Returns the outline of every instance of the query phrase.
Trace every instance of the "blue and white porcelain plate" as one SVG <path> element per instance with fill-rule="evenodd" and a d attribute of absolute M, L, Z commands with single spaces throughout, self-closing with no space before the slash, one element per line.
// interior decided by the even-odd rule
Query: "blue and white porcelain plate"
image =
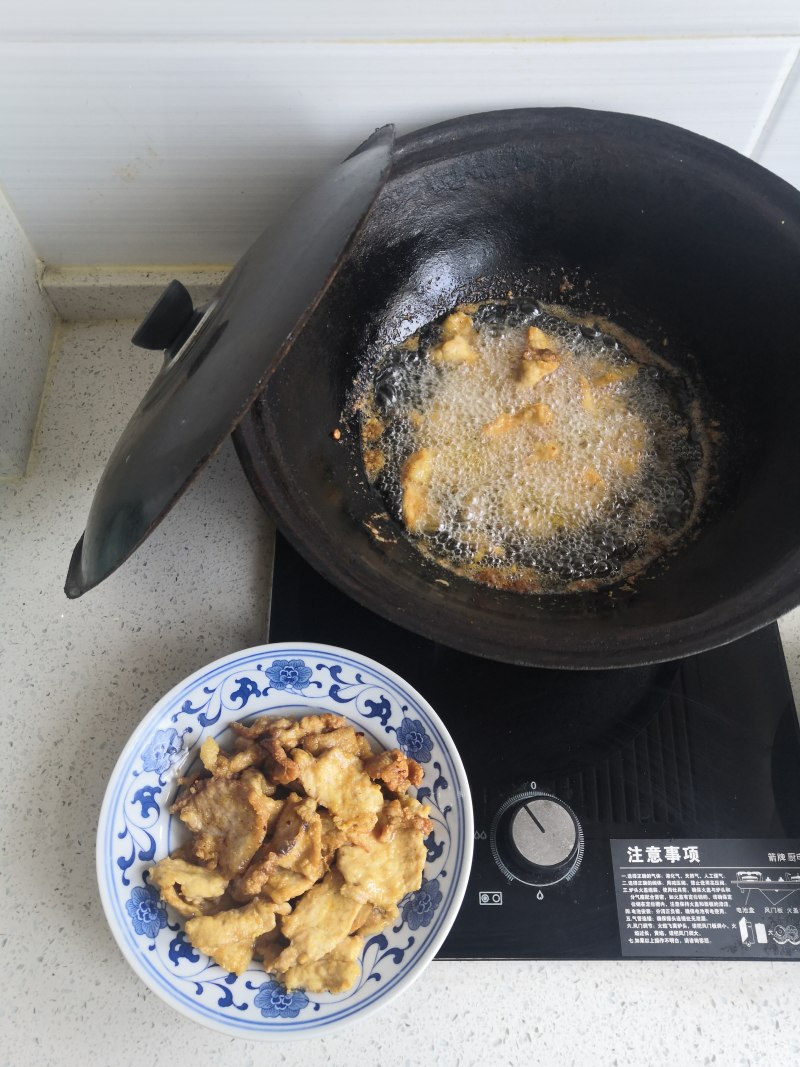
<path fill-rule="evenodd" d="M 193 1020 L 228 1034 L 254 1039 L 305 1037 L 323 1034 L 361 1018 L 389 1002 L 418 976 L 442 944 L 462 901 L 472 860 L 473 822 L 469 788 L 462 762 L 444 725 L 424 698 L 392 671 L 356 653 L 325 645 L 285 643 L 255 647 L 223 658 L 195 673 L 160 700 L 137 728 L 120 757 L 107 788 L 98 826 L 97 867 L 100 892 L 107 919 L 123 954 L 146 984 L 169 1004 Z M 320 711 L 337 712 L 366 734 L 375 749 L 398 747 L 424 767 L 424 780 L 415 795 L 430 806 L 434 829 L 426 840 L 427 855 L 421 888 L 402 900 L 398 922 L 366 940 L 362 953 L 360 978 L 351 990 L 338 995 L 288 992 L 256 963 L 239 978 L 226 971 L 187 942 L 180 917 L 160 900 L 157 890 L 148 884 L 146 870 L 180 844 L 183 826 L 168 810 L 177 792 L 177 779 L 194 764 L 202 741 L 212 735 L 223 747 L 233 741 L 230 722 L 247 722 L 264 714 L 297 716 Z"/>

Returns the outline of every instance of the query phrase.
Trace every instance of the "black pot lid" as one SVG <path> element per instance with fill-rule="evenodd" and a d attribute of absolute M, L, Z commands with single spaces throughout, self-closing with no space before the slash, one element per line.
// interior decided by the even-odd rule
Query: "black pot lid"
<path fill-rule="evenodd" d="M 172 282 L 134 335 L 133 343 L 145 348 L 166 350 L 166 361 L 124 431 L 104 471 L 94 497 L 85 530 L 72 555 L 65 587 L 67 597 L 76 598 L 106 578 L 145 540 L 242 418 L 322 297 L 385 182 L 391 160 L 395 129 L 388 125 L 377 131 L 293 208 L 286 221 L 263 234 L 229 273 L 213 302 L 204 310 L 194 310 L 189 294 L 178 281 Z"/>

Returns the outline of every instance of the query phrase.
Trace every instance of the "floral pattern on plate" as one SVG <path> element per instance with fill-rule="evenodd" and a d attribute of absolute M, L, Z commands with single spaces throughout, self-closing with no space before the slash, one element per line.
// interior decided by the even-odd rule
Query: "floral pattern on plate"
<path fill-rule="evenodd" d="M 413 980 L 438 949 L 455 917 L 465 889 L 472 855 L 472 814 L 464 768 L 442 723 L 421 696 L 393 672 L 355 653 L 320 645 L 280 644 L 247 650 L 217 661 L 173 689 L 150 711 L 124 750 L 109 782 L 98 829 L 97 858 L 102 900 L 113 933 L 133 968 L 160 997 L 191 1018 L 224 1032 L 250 1038 L 304 1037 L 331 1031 L 378 1008 Z M 398 747 L 424 766 L 425 776 L 416 796 L 430 805 L 434 829 L 425 840 L 427 855 L 421 888 L 402 900 L 398 922 L 366 941 L 361 957 L 361 974 L 354 988 L 337 995 L 287 991 L 256 964 L 240 977 L 228 973 L 191 945 L 184 934 L 180 917 L 170 911 L 147 881 L 147 869 L 180 843 L 182 826 L 168 812 L 180 777 L 194 762 L 201 743 L 209 735 L 224 745 L 230 740 L 230 723 L 269 714 L 298 716 L 325 710 L 342 714 L 379 748 Z"/>

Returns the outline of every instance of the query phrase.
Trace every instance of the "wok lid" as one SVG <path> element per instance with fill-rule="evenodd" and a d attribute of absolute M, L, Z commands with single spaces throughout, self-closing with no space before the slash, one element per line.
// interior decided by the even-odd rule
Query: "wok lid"
<path fill-rule="evenodd" d="M 386 126 L 377 131 L 297 204 L 284 222 L 263 234 L 231 271 L 208 308 L 195 310 L 187 290 L 176 280 L 169 285 L 131 339 L 140 347 L 166 351 L 164 364 L 125 429 L 100 478 L 84 532 L 73 553 L 65 586 L 67 596 L 75 599 L 110 575 L 149 535 L 237 425 L 286 353 L 330 284 L 384 184 L 392 158 L 394 127 Z"/>

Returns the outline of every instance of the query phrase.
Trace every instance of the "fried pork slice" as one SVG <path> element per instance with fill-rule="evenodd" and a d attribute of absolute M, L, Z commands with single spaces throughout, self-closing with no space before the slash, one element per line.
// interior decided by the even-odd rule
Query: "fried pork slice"
<path fill-rule="evenodd" d="M 180 914 L 190 918 L 200 914 L 208 914 L 216 910 L 228 884 L 227 879 L 218 873 L 196 865 L 179 858 L 169 857 L 158 862 L 149 872 L 151 884 L 157 886 L 163 900 Z"/>
<path fill-rule="evenodd" d="M 517 382 L 520 387 L 529 388 L 536 386 L 541 380 L 558 369 L 560 363 L 557 359 L 529 353 L 527 350 L 523 355 L 517 370 Z"/>
<path fill-rule="evenodd" d="M 353 897 L 363 903 L 369 902 L 388 911 L 409 892 L 419 889 L 422 883 L 422 872 L 427 852 L 422 836 L 417 829 L 400 827 L 389 841 L 382 841 L 374 837 L 355 844 L 342 845 L 337 855 L 337 867 L 345 882 L 342 891 L 342 896 Z"/>
<path fill-rule="evenodd" d="M 287 991 L 300 988 L 310 992 L 322 992 L 339 993 L 345 991 L 356 983 L 361 969 L 358 959 L 364 940 L 362 936 L 349 936 L 336 945 L 331 951 L 319 960 L 302 965 L 292 966 L 282 973 L 281 978 Z"/>
<path fill-rule="evenodd" d="M 470 341 L 476 337 L 472 318 L 467 312 L 461 311 L 454 311 L 447 316 L 443 321 L 441 325 L 441 336 L 445 339 L 449 339 L 456 336 L 466 336 Z"/>
<path fill-rule="evenodd" d="M 348 725 L 342 716 L 327 712 L 319 714 L 310 715 L 295 719 L 286 717 L 276 718 L 269 716 L 257 719 L 248 725 L 236 722 L 232 723 L 232 729 L 241 737 L 250 740 L 259 740 L 267 735 L 279 737 L 284 741 L 287 748 L 296 747 L 302 738 L 309 735 L 339 728 Z"/>
<path fill-rule="evenodd" d="M 598 375 L 593 378 L 593 384 L 598 387 L 602 388 L 632 379 L 638 375 L 638 365 L 634 363 L 630 363 L 622 366 L 605 368 Z"/>
<path fill-rule="evenodd" d="M 292 726 L 282 728 L 278 735 L 287 749 L 297 747 L 300 741 L 307 736 L 319 734 L 342 728 L 347 726 L 347 720 L 342 716 L 329 712 L 319 714 L 309 715 L 293 721 Z"/>
<path fill-rule="evenodd" d="M 540 327 L 532 326 L 527 329 L 526 338 L 526 347 L 528 351 L 535 354 L 544 353 L 552 353 L 552 346 L 550 337 Z"/>
<path fill-rule="evenodd" d="M 257 743 L 238 738 L 236 744 L 236 749 L 232 755 L 223 752 L 213 737 L 206 737 L 200 748 L 200 759 L 206 769 L 216 778 L 228 778 L 236 776 L 246 769 L 257 766 L 264 758 L 264 752 Z M 275 792 L 274 787 L 269 786 L 264 780 L 271 794 Z"/>
<path fill-rule="evenodd" d="M 357 755 L 362 758 L 367 758 L 372 755 L 372 751 L 366 739 L 362 733 L 357 733 L 354 728 L 347 726 L 319 734 L 307 735 L 300 743 L 300 747 L 313 755 L 318 755 L 330 748 L 339 748 L 346 752 Z"/>
<path fill-rule="evenodd" d="M 288 754 L 280 740 L 269 735 L 265 735 L 259 743 L 264 753 L 264 767 L 272 781 L 280 785 L 290 785 L 298 779 L 298 768 L 296 763 Z"/>
<path fill-rule="evenodd" d="M 265 970 L 270 971 L 274 962 L 286 946 L 286 942 L 277 925 L 274 929 L 260 936 L 256 941 L 254 946 L 253 955 L 262 961 Z"/>
<path fill-rule="evenodd" d="M 250 740 L 258 740 L 269 733 L 284 728 L 293 726 L 297 720 L 284 717 L 280 718 L 263 717 L 255 720 L 250 724 L 235 722 L 231 723 L 231 728 L 239 737 Z"/>
<path fill-rule="evenodd" d="M 430 350 L 430 357 L 433 362 L 444 363 L 462 363 L 473 364 L 478 358 L 478 353 L 474 346 L 477 341 L 477 337 L 471 316 L 463 312 L 453 312 L 444 319 L 441 326 L 441 343 Z"/>
<path fill-rule="evenodd" d="M 368 759 L 375 754 L 368 739 L 362 732 L 357 732 L 358 753 L 357 753 L 362 760 Z"/>
<path fill-rule="evenodd" d="M 387 802 L 380 813 L 373 834 L 380 841 L 390 841 L 400 829 L 412 830 L 426 837 L 433 829 L 433 823 L 428 817 L 430 810 L 429 805 L 423 805 L 413 797 L 407 795 Z"/>
<path fill-rule="evenodd" d="M 304 965 L 321 959 L 329 953 L 349 934 L 363 901 L 342 894 L 343 878 L 335 871 L 330 871 L 322 881 L 313 886 L 297 903 L 293 911 L 282 920 L 281 933 L 291 942 L 274 963 L 274 969 L 280 973 L 298 965 Z"/>
<path fill-rule="evenodd" d="M 445 340 L 439 345 L 431 349 L 430 356 L 434 363 L 474 364 L 478 359 L 478 352 L 465 335 L 457 335 L 449 339 Z"/>
<path fill-rule="evenodd" d="M 330 866 L 338 848 L 348 840 L 347 835 L 336 826 L 331 815 L 322 809 L 320 813 L 321 825 L 321 849 L 323 861 L 327 868 Z"/>
<path fill-rule="evenodd" d="M 248 865 L 265 837 L 271 816 L 282 808 L 282 803 L 266 796 L 263 790 L 263 776 L 255 772 L 246 772 L 241 779 L 203 779 L 195 782 L 181 794 L 171 809 L 195 834 L 191 847 L 192 855 L 207 867 L 218 870 L 228 880 L 241 873 Z"/>
<path fill-rule="evenodd" d="M 327 750 L 317 759 L 301 749 L 293 751 L 292 757 L 297 766 L 298 772 L 297 776 L 307 794 L 328 809 L 336 826 L 348 835 L 367 833 L 373 828 L 383 804 L 383 795 L 379 786 L 373 783 L 363 767 L 359 757 L 336 748 Z"/>
<path fill-rule="evenodd" d="M 527 332 L 527 342 L 517 369 L 517 380 L 519 385 L 526 388 L 535 386 L 545 377 L 559 368 L 559 359 L 550 346 L 550 339 L 540 328 L 535 326 L 529 328 Z"/>
<path fill-rule="evenodd" d="M 279 784 L 289 785 L 298 778 L 296 765 L 289 755 L 290 751 L 298 746 L 308 736 L 323 734 L 346 727 L 346 720 L 341 716 L 331 713 L 323 713 L 318 715 L 310 715 L 297 720 L 287 719 L 274 720 L 272 726 L 267 728 L 259 737 L 259 742 L 265 754 L 264 766 L 272 780 Z M 252 728 L 257 728 L 258 722 Z"/>
<path fill-rule="evenodd" d="M 354 921 L 352 931 L 366 937 L 380 932 L 388 925 L 396 920 L 399 914 L 399 910 L 396 906 L 390 909 L 379 908 L 369 903 L 364 903 Z"/>
<path fill-rule="evenodd" d="M 270 848 L 276 857 L 276 866 L 297 872 L 314 881 L 324 874 L 321 852 L 321 819 L 316 810 L 316 802 L 311 798 L 292 793 L 286 800 L 270 841 Z"/>
<path fill-rule="evenodd" d="M 424 774 L 423 770 L 417 762 L 405 756 L 400 749 L 392 749 L 381 752 L 363 762 L 364 769 L 371 779 L 382 781 L 389 790 L 398 795 L 405 794 L 410 785 L 416 786 L 422 782 Z"/>
<path fill-rule="evenodd" d="M 429 448 L 421 448 L 408 457 L 401 469 L 402 507 L 403 521 L 409 532 L 417 534 L 437 530 L 439 520 L 429 503 L 429 497 L 433 471 L 433 456 Z"/>
<path fill-rule="evenodd" d="M 514 413 L 506 412 L 502 413 L 491 422 L 484 425 L 482 431 L 485 436 L 496 438 L 521 427 L 532 426 L 547 426 L 553 421 L 554 414 L 550 405 L 540 402 L 525 406 Z"/>
<path fill-rule="evenodd" d="M 316 802 L 311 798 L 292 793 L 285 801 L 275 822 L 273 832 L 259 848 L 245 872 L 232 883 L 231 890 L 236 899 L 244 900 L 261 893 L 270 876 L 277 867 L 299 873 L 311 884 L 323 876 L 324 870 L 321 846 L 321 819 L 316 810 Z"/>
<path fill-rule="evenodd" d="M 186 934 L 193 946 L 209 956 L 227 971 L 241 975 L 251 963 L 255 944 L 261 936 L 275 928 L 277 914 L 285 914 L 290 910 L 288 905 L 279 905 L 257 898 L 243 907 L 226 911 L 213 916 L 201 916 L 190 919 L 185 923 Z"/>
<path fill-rule="evenodd" d="M 276 867 L 268 877 L 264 884 L 260 895 L 277 903 L 287 902 L 301 896 L 309 890 L 314 883 L 303 875 L 297 872 Z"/>

